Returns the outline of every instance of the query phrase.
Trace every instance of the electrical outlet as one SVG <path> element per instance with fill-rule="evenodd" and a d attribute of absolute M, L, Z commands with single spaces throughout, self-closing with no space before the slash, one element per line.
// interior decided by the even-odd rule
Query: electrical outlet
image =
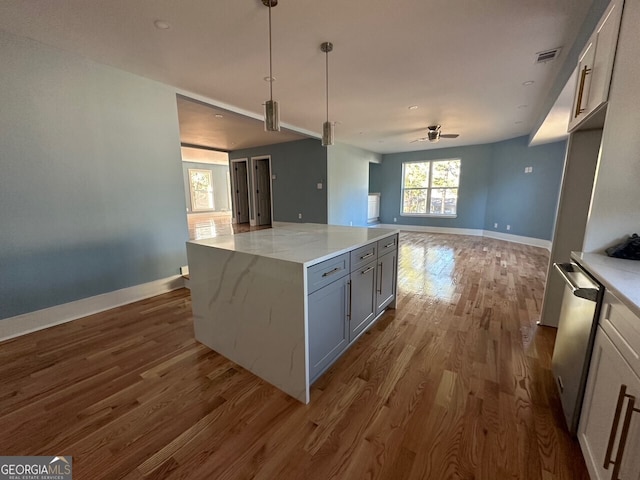
<path fill-rule="evenodd" d="M 298 215 L 298 219 L 302 219 L 302 213 L 299 213 Z"/>
<path fill-rule="evenodd" d="M 350 226 L 353 226 L 353 222 L 351 220 L 350 222 Z"/>
<path fill-rule="evenodd" d="M 533 172 L 533 168 L 532 166 L 528 166 L 526 167 L 525 168 L 525 173 L 531 173 Z"/>
<path fill-rule="evenodd" d="M 276 180 L 277 176 L 276 178 L 276 174 L 272 174 L 272 180 Z"/>
<path fill-rule="evenodd" d="M 494 228 L 497 229 L 498 227 L 498 223 L 494 223 Z"/>
<path fill-rule="evenodd" d="M 510 225 L 507 225 L 506 228 L 507 231 L 511 230 L 510 229 Z"/>
<path fill-rule="evenodd" d="M 318 190 L 322 190 L 323 188 L 323 184 L 319 182 L 318 184 L 317 182 L 317 188 Z"/>
<path fill-rule="evenodd" d="M 394 223 L 397 222 L 397 218 L 395 216 L 393 219 Z"/>

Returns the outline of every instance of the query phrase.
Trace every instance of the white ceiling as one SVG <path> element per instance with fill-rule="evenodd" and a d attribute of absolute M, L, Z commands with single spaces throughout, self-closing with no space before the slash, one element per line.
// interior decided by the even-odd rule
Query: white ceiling
<path fill-rule="evenodd" d="M 274 99 L 280 102 L 282 124 L 306 134 L 319 135 L 325 116 L 325 55 L 318 48 L 323 41 L 331 41 L 335 48 L 329 55 L 330 77 L 330 119 L 336 124 L 336 140 L 381 153 L 486 143 L 529 134 L 542 112 L 542 104 L 592 2 L 588 0 L 281 0 L 273 10 Z M 260 0 L 1 0 L 0 5 L 0 28 L 176 87 L 181 93 L 259 118 L 268 95 L 268 10 Z M 441 123 L 443 133 L 460 133 L 457 139 L 443 139 L 437 144 L 410 142 L 426 135 L 426 126 Z M 561 57 L 545 64 L 535 64 L 536 53 L 562 45 Z M 153 22 L 160 19 L 171 24 L 168 30 L 157 29 Z"/>

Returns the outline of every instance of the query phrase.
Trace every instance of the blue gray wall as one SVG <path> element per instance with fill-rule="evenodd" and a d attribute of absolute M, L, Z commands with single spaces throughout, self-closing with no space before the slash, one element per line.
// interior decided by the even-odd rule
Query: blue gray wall
<path fill-rule="evenodd" d="M 335 225 L 367 226 L 369 181 L 369 162 L 380 162 L 382 155 L 355 147 L 337 143 L 327 148 L 328 180 L 327 184 L 328 206 L 328 223 Z M 379 163 L 370 163 L 374 166 Z"/>
<path fill-rule="evenodd" d="M 327 223 L 327 152 L 318 139 L 306 139 L 297 141 L 234 151 L 229 153 L 229 160 L 270 155 L 272 172 L 276 179 L 272 180 L 273 216 L 273 221 L 316 223 Z M 317 183 L 323 183 L 323 189 L 317 190 Z M 302 220 L 298 219 L 299 212 L 303 216 Z"/>
<path fill-rule="evenodd" d="M 175 92 L 168 87 L 29 40 L 0 31 L 0 309 L 0 319 L 175 275 L 186 262 L 185 242 L 188 238 L 186 221 Z"/>
<path fill-rule="evenodd" d="M 187 206 L 187 211 L 191 213 L 192 209 L 188 171 L 190 169 L 208 170 L 212 172 L 214 207 L 211 211 L 217 212 L 230 211 L 231 207 L 229 197 L 228 179 L 229 165 L 219 165 L 206 163 L 188 162 L 182 162 L 183 170 L 183 180 L 185 195 L 185 202 Z"/>
<path fill-rule="evenodd" d="M 484 229 L 547 240 L 552 238 L 563 170 L 566 147 L 565 141 L 532 147 L 527 147 L 528 137 L 521 137 L 494 144 Z M 532 173 L 524 173 L 526 166 L 534 167 Z M 511 229 L 507 232 L 506 225 L 510 225 Z M 498 229 L 494 228 L 494 223 L 498 223 Z"/>
<path fill-rule="evenodd" d="M 551 240 L 564 162 L 566 145 L 564 141 L 533 147 L 527 147 L 528 137 L 521 137 L 507 141 L 491 144 L 383 155 L 382 165 L 370 165 L 370 192 L 381 192 L 380 223 L 490 230 L 507 233 L 506 225 L 510 225 L 509 234 Z M 444 159 L 461 158 L 461 168 L 458 211 L 457 218 L 412 217 L 400 215 L 402 163 L 410 161 Z M 533 166 L 533 172 L 529 174 L 524 173 L 525 166 Z M 498 222 L 498 229 L 492 226 Z"/>
<path fill-rule="evenodd" d="M 373 184 L 379 186 L 381 195 L 380 218 L 381 223 L 396 223 L 401 224 L 459 228 L 480 229 L 484 227 L 489 178 L 491 170 L 492 155 L 493 151 L 492 145 L 472 146 L 419 151 L 383 155 L 383 160 L 380 169 L 375 169 L 373 174 L 379 176 L 372 180 Z M 446 218 L 400 216 L 402 162 L 453 158 L 461 158 L 461 172 L 458 205 L 458 214 L 456 218 Z"/>

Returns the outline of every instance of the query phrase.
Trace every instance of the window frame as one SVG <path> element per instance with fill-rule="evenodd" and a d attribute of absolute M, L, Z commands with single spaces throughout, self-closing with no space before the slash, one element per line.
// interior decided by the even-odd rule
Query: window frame
<path fill-rule="evenodd" d="M 462 175 L 462 163 L 461 158 L 440 158 L 442 159 L 422 160 L 417 160 L 402 162 L 400 193 L 400 216 L 409 217 L 453 218 L 457 218 L 458 214 L 458 204 L 460 189 L 460 179 Z M 436 162 L 442 162 L 444 161 L 455 161 L 459 162 L 459 170 L 458 185 L 455 187 L 431 187 L 432 180 L 433 164 Z M 439 190 L 445 188 L 455 188 L 459 191 L 456 200 L 456 214 L 445 214 L 429 213 L 429 207 L 431 202 L 432 190 Z M 404 184 L 405 178 L 405 165 L 409 164 L 429 164 L 428 186 L 423 188 L 405 188 Z M 404 196 L 405 190 L 427 190 L 427 195 L 426 202 L 427 212 L 423 213 L 408 213 L 404 212 Z"/>

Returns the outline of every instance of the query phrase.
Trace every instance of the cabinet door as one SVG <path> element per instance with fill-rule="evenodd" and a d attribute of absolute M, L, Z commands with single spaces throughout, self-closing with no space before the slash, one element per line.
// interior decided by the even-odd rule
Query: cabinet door
<path fill-rule="evenodd" d="M 620 471 L 615 478 L 632 479 L 640 479 L 640 460 L 638 454 L 640 450 L 640 413 L 633 410 L 635 396 L 635 409 L 640 408 L 640 380 L 633 372 L 628 364 L 602 329 L 599 327 L 595 341 L 578 433 L 578 438 L 592 479 L 604 480 L 614 478 L 615 461 L 621 456 Z"/>
<path fill-rule="evenodd" d="M 376 271 L 377 263 L 374 261 L 350 273 L 351 275 L 349 329 L 349 342 L 353 341 L 374 319 L 376 315 Z"/>
<path fill-rule="evenodd" d="M 576 127 L 588 114 L 587 108 L 589 104 L 589 95 L 596 48 L 596 41 L 597 35 L 594 33 L 587 43 L 579 58 L 576 87 L 574 95 L 573 105 L 569 122 L 569 131 Z"/>
<path fill-rule="evenodd" d="M 396 290 L 397 264 L 397 250 L 388 253 L 378 259 L 377 284 L 376 315 L 383 311 L 395 298 Z"/>
<path fill-rule="evenodd" d="M 347 299 L 348 275 L 316 291 L 308 296 L 308 331 L 309 353 L 309 375 L 311 383 L 342 353 L 348 344 Z"/>
<path fill-rule="evenodd" d="M 590 113 L 608 100 L 609 89 L 617 44 L 623 4 L 623 0 L 615 0 L 611 2 L 602 19 L 596 28 L 595 37 L 595 55 L 593 59 L 593 67 L 586 106 L 586 113 Z"/>

